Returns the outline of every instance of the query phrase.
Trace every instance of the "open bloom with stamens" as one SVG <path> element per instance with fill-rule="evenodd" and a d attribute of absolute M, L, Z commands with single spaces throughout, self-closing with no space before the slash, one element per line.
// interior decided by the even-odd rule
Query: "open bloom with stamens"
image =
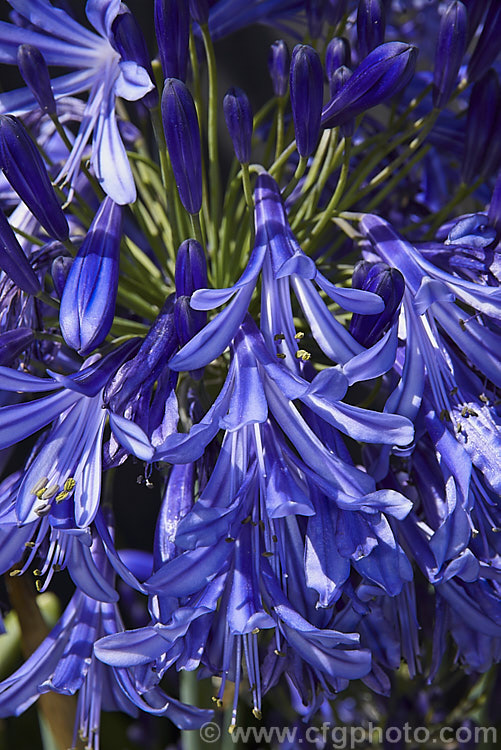
<path fill-rule="evenodd" d="M 87 144 L 92 136 L 91 164 L 103 189 L 116 203 L 125 204 L 135 202 L 136 190 L 123 142 L 119 132 L 115 107 L 116 96 L 132 101 L 143 98 L 154 86 L 147 71 L 138 62 L 123 60 L 113 45 L 113 22 L 120 12 L 121 0 L 87 0 L 86 15 L 96 32 L 86 29 L 63 10 L 55 7 L 47 0 L 8 0 L 13 8 L 31 23 L 28 28 L 0 21 L 0 62 L 17 64 L 17 51 L 19 46 L 26 43 L 36 47 L 43 55 L 48 65 L 74 69 L 52 80 L 52 87 L 56 101 L 62 97 L 88 92 L 88 98 L 79 131 L 69 156 L 58 177 L 73 186 L 78 175 Z M 37 103 L 29 87 L 0 94 L 0 113 L 22 114 L 36 107 Z"/>

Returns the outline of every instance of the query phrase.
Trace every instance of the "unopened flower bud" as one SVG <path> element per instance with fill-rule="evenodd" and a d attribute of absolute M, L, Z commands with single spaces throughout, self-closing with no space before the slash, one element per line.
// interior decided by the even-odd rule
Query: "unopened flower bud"
<path fill-rule="evenodd" d="M 350 66 L 351 56 L 350 46 L 348 40 L 343 37 L 334 37 L 327 45 L 325 57 L 325 67 L 328 81 L 329 79 L 329 82 L 334 72 L 341 66 Z"/>
<path fill-rule="evenodd" d="M 268 66 L 272 82 L 273 90 L 276 97 L 283 97 L 287 92 L 289 78 L 290 60 L 290 54 L 286 42 L 282 40 L 277 40 L 271 45 L 268 60 Z"/>
<path fill-rule="evenodd" d="M 43 55 L 37 48 L 29 44 L 23 44 L 19 46 L 17 54 L 17 61 L 20 72 L 25 82 L 43 111 L 50 115 L 56 114 L 56 105 L 47 64 Z"/>
<path fill-rule="evenodd" d="M 386 22 L 384 5 L 382 0 L 360 0 L 358 7 L 357 18 L 357 31 L 358 45 L 361 57 L 365 57 L 374 49 L 383 43 L 384 39 Z"/>
<path fill-rule="evenodd" d="M 404 88 L 413 76 L 417 55 L 417 48 L 401 42 L 387 42 L 374 49 L 355 70 L 352 77 L 348 81 L 323 109 L 321 122 L 323 127 L 330 128 L 340 125 L 352 119 L 361 113 L 373 107 L 386 101 Z"/>
<path fill-rule="evenodd" d="M 7 115 L 0 115 L 0 167 L 8 181 L 49 235 L 61 241 L 66 240 L 70 234 L 66 218 L 62 210 L 53 188 L 41 157 L 34 143 L 20 120 L 13 116 Z"/>
<path fill-rule="evenodd" d="M 353 75 L 352 71 L 346 66 L 342 65 L 333 72 L 329 78 L 329 87 L 331 96 L 335 96 Z M 354 119 L 346 122 L 340 126 L 340 131 L 343 137 L 350 137 L 353 135 L 355 124 Z"/>
<path fill-rule="evenodd" d="M 323 96 L 323 73 L 320 58 L 313 48 L 307 45 L 297 45 L 294 49 L 292 57 L 290 73 L 290 93 L 297 149 L 301 157 L 310 156 L 316 147 L 319 135 Z"/>
<path fill-rule="evenodd" d="M 357 341 L 366 347 L 372 346 L 394 321 L 402 299 L 405 288 L 405 283 L 402 275 L 397 269 L 393 268 L 382 262 L 373 263 L 366 261 L 360 261 L 355 267 L 352 280 L 352 287 L 379 294 L 385 303 L 385 308 L 382 313 L 371 315 L 353 314 L 350 326 L 350 332 Z"/>
<path fill-rule="evenodd" d="M 189 47 L 189 25 L 190 19 L 188 3 L 184 0 L 155 0 L 154 11 L 155 28 L 161 64 L 165 78 L 173 77 L 186 81 Z"/>
<path fill-rule="evenodd" d="M 468 63 L 467 72 L 467 79 L 471 82 L 478 81 L 489 69 L 497 57 L 500 50 L 499 41 L 501 34 L 501 4 L 497 0 L 493 0 L 490 4 L 485 20 L 482 31 L 478 39 L 474 50 Z"/>
<path fill-rule="evenodd" d="M 189 239 L 181 243 L 177 254 L 175 268 L 175 283 L 177 296 L 191 296 L 195 290 L 202 288 L 206 288 L 208 284 L 206 259 L 204 251 L 199 242 L 193 239 Z"/>
<path fill-rule="evenodd" d="M 188 89 L 183 82 L 175 78 L 168 78 L 165 83 L 161 104 L 162 117 L 166 141 L 171 161 L 174 177 L 182 204 L 189 213 L 194 214 L 198 213 L 201 207 L 202 199 L 202 164 L 200 135 L 197 116 L 194 101 Z"/>
<path fill-rule="evenodd" d="M 61 299 L 69 272 L 73 263 L 73 259 L 66 256 L 58 256 L 53 261 L 51 267 L 51 275 L 55 291 L 60 300 Z"/>
<path fill-rule="evenodd" d="M 445 107 L 456 83 L 458 73 L 466 47 L 467 21 L 467 14 L 465 6 L 458 0 L 450 2 L 441 18 L 436 49 L 434 72 L 433 93 L 433 103 L 435 107 Z"/>
<path fill-rule="evenodd" d="M 243 164 L 248 164 L 250 160 L 253 120 L 251 106 L 248 98 L 244 91 L 238 88 L 231 88 L 224 97 L 223 103 L 223 107 L 226 124 L 231 138 L 236 156 L 239 162 Z"/>
<path fill-rule="evenodd" d="M 487 164 L 487 157 L 494 141 L 501 103 L 499 80 L 494 70 L 490 69 L 472 88 L 469 104 L 466 124 L 465 143 L 461 175 L 464 184 L 472 184 L 479 176 L 486 174 Z"/>
<path fill-rule="evenodd" d="M 41 290 L 41 285 L 14 233 L 12 228 L 1 210 L 0 213 L 0 267 L 12 280 L 18 287 L 29 294 L 36 294 Z"/>
<path fill-rule="evenodd" d="M 122 209 L 107 196 L 102 203 L 76 256 L 69 272 L 62 296 L 60 311 L 60 326 L 65 341 L 74 349 L 84 355 L 90 352 L 104 341 L 111 327 L 114 315 L 118 284 L 120 243 L 122 235 Z"/>

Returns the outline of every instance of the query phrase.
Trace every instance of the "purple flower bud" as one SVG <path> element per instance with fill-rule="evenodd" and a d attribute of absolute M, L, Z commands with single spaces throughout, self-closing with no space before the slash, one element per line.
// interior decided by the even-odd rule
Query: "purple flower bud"
<path fill-rule="evenodd" d="M 50 236 L 62 241 L 66 240 L 69 235 L 68 224 L 55 193 L 39 152 L 20 120 L 13 116 L 7 115 L 0 115 L 0 166 L 6 178 L 10 184 Z"/>
<path fill-rule="evenodd" d="M 290 54 L 286 42 L 282 40 L 277 40 L 271 45 L 268 60 L 268 66 L 272 82 L 273 90 L 276 97 L 283 97 L 287 92 L 289 76 L 290 60 Z"/>
<path fill-rule="evenodd" d="M 417 48 L 401 42 L 387 42 L 374 49 L 355 70 L 353 75 L 336 95 L 323 109 L 321 122 L 323 127 L 330 128 L 343 124 L 363 112 L 389 99 L 404 88 L 413 76 L 417 55 Z"/>
<path fill-rule="evenodd" d="M 189 341 L 203 328 L 207 320 L 207 314 L 203 311 L 194 310 L 190 305 L 190 298 L 187 296 L 181 296 L 176 299 L 174 310 L 174 320 L 176 332 L 178 337 L 180 346 L 184 346 Z"/>
<path fill-rule="evenodd" d="M 353 288 L 369 291 L 381 295 L 386 307 L 382 313 L 371 315 L 353 314 L 350 326 L 350 332 L 355 339 L 364 346 L 368 347 L 372 346 L 394 321 L 402 299 L 405 287 L 404 277 L 397 269 L 393 268 L 382 262 L 372 263 L 368 261 L 360 261 L 355 267 L 353 274 L 352 283 Z"/>
<path fill-rule="evenodd" d="M 324 13 L 328 22 L 332 27 L 338 24 L 346 13 L 347 12 L 348 0 L 326 0 Z"/>
<path fill-rule="evenodd" d="M 501 3 L 495 0 L 490 5 L 482 30 L 468 64 L 467 71 L 467 77 L 470 82 L 478 81 L 488 70 L 496 58 L 500 50 L 499 40 L 501 36 Z"/>
<path fill-rule="evenodd" d="M 111 327 L 114 315 L 118 284 L 120 242 L 122 234 L 122 208 L 107 196 L 102 203 L 76 256 L 69 272 L 62 296 L 60 311 L 60 326 L 65 341 L 74 349 L 85 355 L 101 344 L 106 337 Z"/>
<path fill-rule="evenodd" d="M 467 14 L 465 6 L 458 0 L 450 2 L 441 18 L 436 49 L 434 72 L 433 93 L 433 105 L 440 108 L 446 106 L 455 85 L 458 73 L 466 48 Z"/>
<path fill-rule="evenodd" d="M 321 34 L 323 18 L 325 13 L 325 4 L 324 0 L 306 0 L 306 10 L 308 22 L 309 33 L 312 39 L 317 39 Z"/>
<path fill-rule="evenodd" d="M 357 29 L 358 45 L 361 57 L 365 57 L 374 49 L 383 43 L 384 39 L 386 22 L 384 5 L 382 0 L 359 0 L 357 16 Z"/>
<path fill-rule="evenodd" d="M 226 124 L 231 138 L 236 156 L 239 162 L 244 164 L 248 164 L 250 160 L 253 120 L 251 106 L 248 98 L 244 91 L 239 88 L 230 88 L 223 99 L 223 107 Z"/>
<path fill-rule="evenodd" d="M 202 288 L 206 288 L 208 284 L 207 273 L 207 265 L 204 251 L 200 243 L 193 239 L 188 239 L 181 244 L 178 250 L 175 267 L 175 283 L 177 296 L 191 296 L 195 290 Z"/>
<path fill-rule="evenodd" d="M 330 93 L 332 97 L 336 95 L 347 82 L 353 74 L 351 70 L 343 65 L 333 72 L 329 79 L 329 83 Z M 340 131 L 343 137 L 351 137 L 354 131 L 355 125 L 354 119 L 346 122 L 340 126 Z"/>
<path fill-rule="evenodd" d="M 467 12 L 468 29 L 467 30 L 467 45 L 472 40 L 478 27 L 490 4 L 490 0 L 485 1 L 483 0 L 463 0 L 464 5 L 466 6 Z"/>
<path fill-rule="evenodd" d="M 334 37 L 327 46 L 325 57 L 325 67 L 328 81 L 329 79 L 329 82 L 334 72 L 341 66 L 350 66 L 351 60 L 351 55 L 350 46 L 348 40 L 343 37 Z"/>
<path fill-rule="evenodd" d="M 29 294 L 35 295 L 41 290 L 41 285 L 31 266 L 8 221 L 0 209 L 0 267 L 12 280 L 18 287 Z"/>
<path fill-rule="evenodd" d="M 201 25 L 207 24 L 208 20 L 209 12 L 209 4 L 208 0 L 189 0 L 189 6 L 191 18 L 197 23 Z"/>
<path fill-rule="evenodd" d="M 306 157 L 312 154 L 317 145 L 320 129 L 323 95 L 323 71 L 319 56 L 312 47 L 305 45 L 297 45 L 293 51 L 290 72 L 290 93 L 297 149 L 301 157 Z"/>
<path fill-rule="evenodd" d="M 493 138 L 500 108 L 500 88 L 498 78 L 494 70 L 490 69 L 472 88 L 468 109 L 465 138 L 465 147 L 461 174 L 464 184 L 470 184 L 481 175 L 486 173 L 486 158 L 495 139 Z"/>
<path fill-rule="evenodd" d="M 44 112 L 50 115 L 56 114 L 56 106 L 49 73 L 45 59 L 42 53 L 34 46 L 28 44 L 24 44 L 19 46 L 17 54 L 17 61 L 20 72 L 25 82 L 41 108 Z"/>
<path fill-rule="evenodd" d="M 73 258 L 65 256 L 58 256 L 53 261 L 51 267 L 51 275 L 55 291 L 60 300 L 61 299 L 69 272 L 73 263 Z"/>
<path fill-rule="evenodd" d="M 200 210 L 202 199 L 202 168 L 200 134 L 194 101 L 188 89 L 183 82 L 175 78 L 168 78 L 165 82 L 161 104 L 162 117 L 167 146 L 171 160 L 174 176 L 182 204 L 189 213 L 194 214 Z"/>
<path fill-rule="evenodd" d="M 189 26 L 190 20 L 188 3 L 184 0 L 155 0 L 154 10 L 155 28 L 162 69 L 166 79 L 171 77 L 186 81 L 189 46 Z"/>
<path fill-rule="evenodd" d="M 113 41 L 116 48 L 123 60 L 134 62 L 143 67 L 148 73 L 152 82 L 155 81 L 147 45 L 142 31 L 135 17 L 126 7 L 122 5 L 122 10 L 115 18 L 112 24 Z M 154 89 L 146 94 L 142 99 L 146 106 L 151 107 L 155 107 L 158 103 L 158 93 L 155 87 Z"/>
<path fill-rule="evenodd" d="M 0 365 L 5 366 L 11 365 L 16 358 L 21 354 L 34 339 L 33 330 L 26 327 L 18 327 L 17 329 L 0 334 Z"/>

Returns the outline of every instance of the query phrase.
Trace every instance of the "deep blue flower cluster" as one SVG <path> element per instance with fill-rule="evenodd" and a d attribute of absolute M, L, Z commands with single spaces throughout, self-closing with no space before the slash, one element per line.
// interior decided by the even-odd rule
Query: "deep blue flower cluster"
<path fill-rule="evenodd" d="M 358 680 L 377 695 L 394 696 L 396 673 L 436 681 L 454 643 L 459 670 L 486 674 L 501 658 L 501 112 L 500 65 L 501 7 L 498 1 L 304 0 L 153 0 L 150 19 L 136 18 L 121 0 L 86 0 L 85 23 L 72 14 L 71 2 L 9 0 L 9 17 L 0 22 L 0 62 L 17 67 L 25 86 L 0 94 L 0 511 L 0 571 L 7 578 L 6 625 L 17 616 L 23 638 L 35 639 L 26 611 L 57 585 L 64 569 L 73 592 L 51 631 L 38 637 L 35 650 L 0 685 L 0 717 L 21 714 L 45 692 L 78 697 L 69 707 L 71 727 L 39 701 L 48 728 L 66 746 L 98 749 L 101 711 L 164 716 L 183 731 L 197 729 L 224 708 L 224 729 L 232 732 L 249 706 L 256 720 L 266 721 L 266 694 L 285 689 L 295 718 L 334 717 L 343 692 Z M 255 83 L 271 97 L 260 110 L 237 79 L 227 92 L 219 91 L 216 39 L 264 23 L 281 36 L 269 48 L 269 79 Z M 121 495 L 127 494 L 135 525 L 143 523 L 134 485 L 119 483 L 135 461 L 141 484 L 159 489 L 156 523 L 142 549 L 123 549 Z M 194 674 L 212 689 L 209 701 L 185 690 Z M 156 45 L 149 49 L 140 26 L 151 21 Z M 234 157 L 228 174 L 219 155 L 225 145 Z"/>

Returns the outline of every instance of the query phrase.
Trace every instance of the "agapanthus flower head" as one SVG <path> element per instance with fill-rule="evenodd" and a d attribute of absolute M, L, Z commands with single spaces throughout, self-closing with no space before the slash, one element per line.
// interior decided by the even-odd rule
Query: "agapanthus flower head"
<path fill-rule="evenodd" d="M 400 42 L 388 42 L 374 48 L 355 70 L 353 76 L 323 109 L 321 123 L 324 128 L 336 127 L 355 117 L 365 111 L 386 101 L 404 88 L 413 76 L 417 57 L 417 47 Z"/>
<path fill-rule="evenodd" d="M 56 239 L 63 240 L 67 239 L 69 233 L 68 224 L 55 193 L 39 152 L 22 123 L 18 118 L 8 115 L 0 115 L 0 167 L 3 173 L 13 188 L 38 220 L 47 233 Z"/>
<path fill-rule="evenodd" d="M 190 12 L 188 3 L 181 0 L 155 0 L 154 7 L 155 29 L 163 73 L 165 78 L 175 78 L 185 81 L 187 73 L 189 38 Z"/>
<path fill-rule="evenodd" d="M 442 16 L 439 29 L 435 59 L 433 90 L 433 102 L 435 107 L 443 107 L 448 101 L 455 85 L 459 69 L 466 49 L 467 37 L 467 11 L 463 3 L 458 0 L 452 0 L 447 6 Z"/>
<path fill-rule="evenodd" d="M 168 149 L 174 175 L 180 198 L 183 205 L 189 213 L 194 214 L 200 210 L 202 201 L 202 164 L 200 135 L 195 105 L 190 91 L 182 81 L 176 78 L 168 78 L 165 82 L 161 103 L 163 125 Z"/>
<path fill-rule="evenodd" d="M 246 94 L 242 89 L 236 88 L 230 88 L 223 99 L 223 107 L 226 124 L 232 141 L 235 154 L 239 162 L 244 164 L 248 164 L 250 160 L 252 133 L 253 124 L 252 113 L 250 102 Z"/>
<path fill-rule="evenodd" d="M 290 70 L 290 93 L 296 141 L 298 152 L 302 157 L 307 157 L 313 152 L 317 144 L 320 131 L 320 121 L 323 98 L 323 71 L 319 56 L 313 48 L 308 45 L 297 45 L 293 51 Z"/>
<path fill-rule="evenodd" d="M 56 114 L 56 106 L 48 69 L 45 59 L 41 52 L 35 46 L 28 44 L 23 44 L 18 47 L 17 60 L 18 66 L 22 76 L 28 86 L 32 92 L 42 110 L 50 115 Z"/>
<path fill-rule="evenodd" d="M 365 57 L 376 47 L 384 42 L 386 21 L 385 6 L 383 0 L 359 0 L 357 15 L 357 33 L 358 45 L 361 57 Z"/>

